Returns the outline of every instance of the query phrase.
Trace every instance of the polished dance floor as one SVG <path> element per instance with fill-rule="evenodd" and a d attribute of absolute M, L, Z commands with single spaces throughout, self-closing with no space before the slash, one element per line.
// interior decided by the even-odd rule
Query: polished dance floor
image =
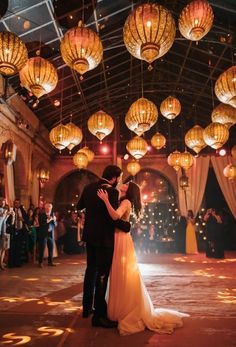
<path fill-rule="evenodd" d="M 146 286 L 156 307 L 172 308 L 190 314 L 189 318 L 184 318 L 184 326 L 178 329 L 171 335 L 161 335 L 148 331 L 124 337 L 120 337 L 116 329 L 92 328 L 90 319 L 82 319 L 81 314 L 81 304 L 83 275 L 85 267 L 85 260 L 82 255 L 64 256 L 55 260 L 57 267 L 46 267 L 42 269 L 32 264 L 28 264 L 21 268 L 9 269 L 0 272 L 0 345 L 4 346 L 47 347 L 88 347 L 115 346 L 130 347 L 152 346 L 169 347 L 231 347 L 236 346 L 236 252 L 226 252 L 226 258 L 222 260 L 208 259 L 202 254 L 191 256 L 185 256 L 178 254 L 171 254 L 139 255 L 139 262 Z"/>

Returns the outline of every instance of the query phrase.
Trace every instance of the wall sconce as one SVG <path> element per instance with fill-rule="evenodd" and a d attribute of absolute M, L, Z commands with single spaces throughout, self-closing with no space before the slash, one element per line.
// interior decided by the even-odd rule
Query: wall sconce
<path fill-rule="evenodd" d="M 11 165 L 16 159 L 16 145 L 10 140 L 9 140 L 3 144 L 3 154 L 5 161 L 5 162 L 7 165 Z"/>
<path fill-rule="evenodd" d="M 38 178 L 41 183 L 45 183 L 45 182 L 49 181 L 49 171 L 45 169 L 41 168 L 38 173 Z"/>
<path fill-rule="evenodd" d="M 186 175 L 182 175 L 180 178 L 179 183 L 180 187 L 184 190 L 186 190 L 189 186 L 189 180 L 187 176 Z"/>

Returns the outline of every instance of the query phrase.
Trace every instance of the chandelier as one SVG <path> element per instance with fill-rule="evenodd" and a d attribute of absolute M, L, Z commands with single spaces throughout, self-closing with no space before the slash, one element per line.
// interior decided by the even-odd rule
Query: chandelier
<path fill-rule="evenodd" d="M 204 0 L 194 0 L 185 7 L 182 11 L 179 18 L 179 29 L 181 34 L 187 39 L 193 41 L 198 41 L 206 35 L 210 30 L 212 26 L 213 22 L 214 16 L 212 8 L 208 2 Z"/>
<path fill-rule="evenodd" d="M 66 126 L 68 128 L 69 132 L 69 141 L 70 141 L 67 147 L 69 149 L 70 153 L 72 149 L 76 146 L 80 144 L 83 138 L 83 135 L 81 129 L 74 124 L 74 123 L 70 121 Z"/>
<path fill-rule="evenodd" d="M 161 133 L 157 132 L 156 134 L 152 136 L 151 140 L 151 144 L 155 149 L 159 150 L 164 147 L 166 143 L 166 139 Z"/>
<path fill-rule="evenodd" d="M 127 145 L 126 146 L 127 151 L 137 160 L 141 158 L 146 154 L 148 145 L 146 141 L 141 137 L 137 136 L 135 136 L 135 137 L 128 141 Z"/>
<path fill-rule="evenodd" d="M 218 149 L 224 145 L 227 141 L 229 137 L 229 132 L 228 128 L 224 125 L 220 123 L 211 123 L 204 129 L 203 133 L 203 137 L 206 144 L 215 149 Z"/>
<path fill-rule="evenodd" d="M 236 66 L 232 66 L 220 75 L 217 80 L 215 84 L 215 93 L 218 99 L 222 102 L 226 104 L 228 104 L 236 108 Z"/>
<path fill-rule="evenodd" d="M 150 3 L 146 3 L 139 6 L 128 16 L 123 29 L 123 37 L 125 45 L 130 54 L 139 59 L 147 61 L 150 65 L 155 60 L 161 57 L 168 52 L 174 42 L 176 29 L 174 20 L 170 12 L 164 7 L 158 4 Z"/>
<path fill-rule="evenodd" d="M 79 153 L 83 153 L 87 156 L 88 160 L 88 162 L 91 162 L 94 158 L 94 152 L 87 147 L 86 146 L 82 148 L 77 152 Z"/>
<path fill-rule="evenodd" d="M 0 73 L 4 75 L 9 76 L 13 75 L 19 72 L 19 71 L 24 65 L 27 61 L 28 55 L 27 49 L 24 43 L 19 37 L 14 34 L 10 32 L 0 32 Z"/>
<path fill-rule="evenodd" d="M 61 151 L 62 150 L 68 146 L 70 142 L 70 132 L 67 126 L 66 126 L 61 123 L 60 124 L 52 129 L 49 134 L 49 139 L 53 146 Z"/>
<path fill-rule="evenodd" d="M 137 135 L 141 135 L 145 132 L 149 130 L 156 122 L 158 117 L 158 111 L 156 105 L 152 102 L 147 99 L 142 97 L 135 101 L 130 107 L 128 113 L 127 113 L 125 118 L 125 122 L 128 128 L 132 131 L 134 131 Z"/>
<path fill-rule="evenodd" d="M 114 127 L 114 123 L 112 117 L 103 111 L 101 110 L 92 115 L 88 120 L 88 128 L 90 132 L 94 135 L 101 141 L 108 135 L 111 133 Z"/>
<path fill-rule="evenodd" d="M 180 161 L 180 165 L 184 170 L 188 170 L 193 164 L 193 158 L 192 154 L 186 151 L 182 153 L 181 152 Z"/>
<path fill-rule="evenodd" d="M 180 114 L 181 110 L 181 105 L 178 99 L 171 96 L 169 96 L 163 101 L 162 102 L 160 106 L 160 110 L 163 116 L 168 119 L 171 120 L 175 118 Z"/>
<path fill-rule="evenodd" d="M 81 152 L 77 152 L 73 157 L 73 162 L 76 167 L 80 169 L 85 169 L 87 167 L 88 163 L 88 159 L 87 155 Z"/>
<path fill-rule="evenodd" d="M 62 39 L 60 48 L 62 57 L 64 61 L 68 66 L 76 71 L 81 75 L 82 75 L 88 71 L 93 69 L 98 66 L 102 59 L 103 53 L 103 48 L 102 43 L 99 37 L 95 32 L 90 29 L 83 26 L 81 20 L 77 27 L 68 30 Z"/>
<path fill-rule="evenodd" d="M 236 166 L 231 165 L 233 164 L 229 164 L 224 168 L 223 172 L 224 176 L 230 180 L 235 179 L 236 177 Z"/>
<path fill-rule="evenodd" d="M 167 159 L 168 164 L 174 168 L 176 172 L 180 169 L 181 165 L 180 163 L 181 159 L 181 153 L 179 151 L 175 151 L 171 153 L 170 153 Z"/>
<path fill-rule="evenodd" d="M 216 107 L 214 108 L 212 112 L 211 117 L 212 122 L 217 122 L 226 125 L 228 129 L 235 124 L 236 124 L 236 109 L 233 107 L 229 105 L 221 103 Z"/>
<path fill-rule="evenodd" d="M 130 162 L 127 165 L 127 172 L 131 174 L 133 176 L 134 176 L 141 170 L 141 166 L 140 165 L 137 161 L 134 160 Z"/>
<path fill-rule="evenodd" d="M 45 59 L 41 57 L 34 57 L 29 59 L 22 69 L 21 69 L 19 73 L 20 79 L 22 86 L 31 92 L 38 98 L 45 94 L 49 93 L 54 90 L 57 84 L 58 80 L 57 70 L 55 68 L 50 62 Z"/>
<path fill-rule="evenodd" d="M 189 129 L 185 135 L 185 143 L 187 147 L 191 149 L 196 153 L 198 154 L 205 146 L 206 148 L 206 144 L 203 138 L 203 131 L 205 130 L 198 125 L 195 125 L 193 128 Z"/>

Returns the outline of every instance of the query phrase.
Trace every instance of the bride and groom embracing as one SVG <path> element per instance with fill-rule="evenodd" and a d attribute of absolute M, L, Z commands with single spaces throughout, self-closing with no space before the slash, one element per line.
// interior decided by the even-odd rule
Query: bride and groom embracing
<path fill-rule="evenodd" d="M 130 226 L 129 219 L 132 212 L 135 218 L 139 218 L 141 213 L 141 199 L 139 186 L 133 182 L 119 185 L 119 192 L 116 187 L 122 175 L 121 169 L 114 165 L 109 165 L 104 170 L 102 177 L 98 182 L 92 183 L 85 187 L 77 206 L 78 210 L 86 209 L 86 215 L 82 241 L 86 241 L 87 257 L 87 267 L 85 272 L 83 292 L 83 317 L 87 319 L 93 312 L 92 326 L 108 328 L 118 327 L 120 335 L 126 335 L 142 331 L 146 328 L 159 333 L 172 333 L 174 328 L 182 326 L 182 317 L 189 316 L 176 311 L 165 309 L 154 309 L 153 305 L 142 279 L 137 263 L 134 246 L 130 233 Z"/>

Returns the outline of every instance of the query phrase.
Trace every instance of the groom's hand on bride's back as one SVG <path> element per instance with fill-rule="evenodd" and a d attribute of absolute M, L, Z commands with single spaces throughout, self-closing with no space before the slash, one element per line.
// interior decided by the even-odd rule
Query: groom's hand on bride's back
<path fill-rule="evenodd" d="M 121 220 L 123 219 L 119 219 L 115 221 L 114 220 L 115 227 L 124 232 L 128 233 L 130 231 L 131 227 L 131 223 L 127 221 Z"/>

